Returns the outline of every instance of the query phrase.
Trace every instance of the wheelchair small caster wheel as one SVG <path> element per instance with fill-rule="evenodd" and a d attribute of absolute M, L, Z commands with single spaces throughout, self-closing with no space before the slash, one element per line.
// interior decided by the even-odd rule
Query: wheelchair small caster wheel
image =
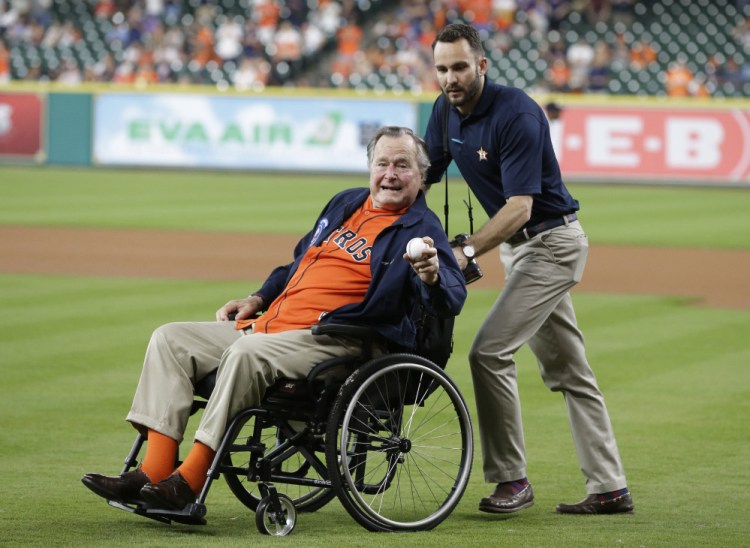
<path fill-rule="evenodd" d="M 273 536 L 285 536 L 291 533 L 296 524 L 297 514 L 296 509 L 291 499 L 287 496 L 282 494 L 278 494 L 278 504 L 276 510 L 270 496 L 264 497 L 259 503 L 256 512 L 256 525 L 260 533 Z"/>

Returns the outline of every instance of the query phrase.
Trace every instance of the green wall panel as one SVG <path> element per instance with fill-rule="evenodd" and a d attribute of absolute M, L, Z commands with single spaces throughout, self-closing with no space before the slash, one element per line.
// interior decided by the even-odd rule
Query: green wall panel
<path fill-rule="evenodd" d="M 47 163 L 55 165 L 66 165 L 87 166 L 91 164 L 92 134 L 92 95 L 87 93 L 50 93 L 48 97 L 48 156 Z"/>

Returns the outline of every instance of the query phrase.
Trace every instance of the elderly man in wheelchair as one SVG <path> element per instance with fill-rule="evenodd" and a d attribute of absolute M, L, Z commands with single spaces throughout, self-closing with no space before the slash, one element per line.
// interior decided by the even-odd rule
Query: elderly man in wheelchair
<path fill-rule="evenodd" d="M 419 317 L 451 319 L 459 313 L 467 296 L 464 279 L 437 217 L 427 208 L 422 182 L 430 161 L 424 142 L 408 128 L 381 127 L 368 144 L 369 187 L 341 191 L 329 201 L 310 232 L 297 243 L 292 262 L 274 270 L 259 290 L 246 298 L 230 301 L 216 312 L 216 322 L 170 323 L 155 330 L 148 346 L 141 375 L 127 420 L 140 432 L 120 476 L 85 474 L 82 483 L 113 506 L 164 522 L 205 523 L 205 500 L 210 483 L 222 474 L 234 494 L 254 511 L 261 532 L 286 535 L 294 525 L 297 510 L 315 510 L 337 495 L 353 518 L 369 530 L 384 531 L 431 529 L 454 509 L 468 481 L 472 450 L 471 426 L 466 406 L 451 379 L 430 361 L 414 354 Z M 192 448 L 181 462 L 177 451 L 191 413 L 204 406 Z M 428 244 L 421 256 L 413 260 L 404 252 L 408 241 L 416 236 Z M 275 483 L 289 484 L 296 492 L 291 497 L 278 493 Z M 138 454 L 145 441 L 145 454 L 136 468 Z M 423 485 L 406 484 L 421 476 Z M 418 439 L 419 425 L 427 438 Z"/>

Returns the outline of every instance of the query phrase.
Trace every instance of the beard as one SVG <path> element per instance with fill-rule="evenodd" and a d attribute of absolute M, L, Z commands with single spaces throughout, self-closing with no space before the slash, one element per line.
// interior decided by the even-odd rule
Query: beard
<path fill-rule="evenodd" d="M 456 107 L 461 107 L 471 102 L 476 99 L 480 92 L 482 87 L 482 77 L 477 69 L 475 73 L 475 77 L 466 87 L 459 85 L 454 85 L 450 87 L 443 88 L 443 91 L 450 104 Z M 464 92 L 459 97 L 451 97 L 448 92 Z"/>

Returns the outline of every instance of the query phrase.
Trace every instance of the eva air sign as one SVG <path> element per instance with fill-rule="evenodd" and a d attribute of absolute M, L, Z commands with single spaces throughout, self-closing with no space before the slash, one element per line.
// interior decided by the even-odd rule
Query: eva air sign
<path fill-rule="evenodd" d="M 274 122 L 267 124 L 255 124 L 248 127 L 233 121 L 220 124 L 208 123 L 201 121 L 185 121 L 176 117 L 165 120 L 154 120 L 144 117 L 127 122 L 128 136 L 131 142 L 140 142 L 181 143 L 185 145 L 192 143 L 207 145 L 214 143 L 220 146 L 233 144 L 259 146 L 280 144 L 291 147 L 295 142 L 294 125 L 290 123 Z M 330 146 L 335 142 L 343 117 L 341 111 L 332 111 L 325 114 L 318 122 L 318 127 L 313 129 L 312 135 L 302 137 L 305 143 L 312 146 Z"/>
<path fill-rule="evenodd" d="M 382 125 L 401 125 L 416 128 L 416 108 L 412 103 L 391 101 L 313 99 L 264 99 L 236 97 L 173 95 L 107 94 L 98 97 L 95 106 L 94 135 L 94 158 L 98 164 L 215 168 L 366 172 L 366 145 L 373 132 Z"/>

